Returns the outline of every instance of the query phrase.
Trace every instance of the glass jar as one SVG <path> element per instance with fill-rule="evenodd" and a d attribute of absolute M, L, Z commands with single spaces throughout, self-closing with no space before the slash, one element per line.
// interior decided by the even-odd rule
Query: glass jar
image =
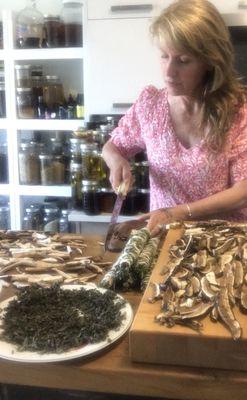
<path fill-rule="evenodd" d="M 10 229 L 10 211 L 9 206 L 0 206 L 0 229 L 2 230 L 6 230 Z"/>
<path fill-rule="evenodd" d="M 83 177 L 84 179 L 100 181 L 102 173 L 101 170 L 101 155 L 98 149 L 98 147 L 96 143 L 85 143 L 80 145 L 82 164 Z"/>
<path fill-rule="evenodd" d="M 26 88 L 18 88 L 16 89 L 17 93 L 17 113 L 18 117 L 23 119 L 34 118 L 35 114 L 35 109 L 33 103 L 32 88 L 28 88 L 24 87 Z"/>
<path fill-rule="evenodd" d="M 44 185 L 49 185 L 64 184 L 65 182 L 65 164 L 63 155 L 43 154 L 39 155 L 40 164 L 41 184 Z"/>
<path fill-rule="evenodd" d="M 149 189 L 149 165 L 147 161 L 142 161 L 144 162 L 135 163 L 135 174 L 136 184 L 137 188 L 142 189 Z"/>
<path fill-rule="evenodd" d="M 31 65 L 27 64 L 16 64 L 15 66 L 16 84 L 18 88 L 23 88 L 25 87 L 30 88 L 31 86 Z"/>
<path fill-rule="evenodd" d="M 38 48 L 42 46 L 43 28 L 43 14 L 36 9 L 36 4 L 35 0 L 28 0 L 28 5 L 17 14 L 16 21 L 16 44 L 17 48 Z"/>
<path fill-rule="evenodd" d="M 5 84 L 0 82 L 0 118 L 5 118 L 6 116 L 6 103 L 5 88 Z"/>
<path fill-rule="evenodd" d="M 103 158 L 101 154 L 101 176 L 100 183 L 101 187 L 110 189 L 111 187 L 110 181 L 109 178 L 110 171 Z"/>
<path fill-rule="evenodd" d="M 65 35 L 65 47 L 78 47 L 82 46 L 83 41 L 82 22 L 82 2 L 79 0 L 63 0 L 63 7 L 61 13 L 61 18 L 64 23 Z"/>
<path fill-rule="evenodd" d="M 138 198 L 138 194 L 136 189 L 134 187 L 127 195 L 123 203 L 123 208 L 122 206 L 121 214 L 126 215 L 133 215 L 140 211 L 139 209 Z"/>
<path fill-rule="evenodd" d="M 32 65 L 31 68 L 31 77 L 42 77 L 43 75 L 43 67 L 44 66 L 40 65 L 35 64 L 37 65 Z"/>
<path fill-rule="evenodd" d="M 8 168 L 8 159 L 7 148 L 7 144 L 6 142 L 4 143 L 0 143 L 0 183 L 8 183 L 9 179 Z"/>
<path fill-rule="evenodd" d="M 100 199 L 100 189 L 97 181 L 89 180 L 82 180 L 82 208 L 84 212 L 88 215 L 96 215 L 100 213 L 100 209 L 99 205 Z"/>
<path fill-rule="evenodd" d="M 20 184 L 33 185 L 40 184 L 40 164 L 37 150 L 36 146 L 34 142 L 30 142 L 28 143 L 24 142 L 20 144 L 19 159 L 19 174 Z"/>
<path fill-rule="evenodd" d="M 72 200 L 72 207 L 76 209 L 82 209 L 82 177 L 83 179 L 82 171 L 82 167 L 81 163 L 79 163 L 71 162 L 70 167 L 70 181 L 72 193 L 71 192 Z"/>
<path fill-rule="evenodd" d="M 45 46 L 49 48 L 62 47 L 64 46 L 64 25 L 63 21 L 61 21 L 60 17 L 56 15 L 45 15 L 44 18 L 44 22 L 45 42 Z"/>
<path fill-rule="evenodd" d="M 58 77 L 59 76 L 53 75 L 47 75 L 44 80 L 43 91 L 43 99 L 48 108 L 52 111 L 56 111 L 58 109 L 59 105 L 64 104 L 64 97 L 63 86 Z"/>
<path fill-rule="evenodd" d="M 31 79 L 32 91 L 33 97 L 37 102 L 37 100 L 39 96 L 43 96 L 43 80 L 42 76 L 32 76 Z"/>
<path fill-rule="evenodd" d="M 116 198 L 116 195 L 112 189 L 106 188 L 101 188 L 100 201 L 100 211 L 106 213 L 112 213 L 114 206 Z"/>
<path fill-rule="evenodd" d="M 140 211 L 138 212 L 148 213 L 150 210 L 150 190 L 148 189 L 139 189 L 138 192 L 138 207 L 137 212 Z"/>
<path fill-rule="evenodd" d="M 44 209 L 43 224 L 43 230 L 46 232 L 58 232 L 59 228 L 59 208 L 50 206 L 51 207 L 47 207 L 47 205 Z"/>
<path fill-rule="evenodd" d="M 69 231 L 69 219 L 68 221 L 69 210 L 65 209 L 63 209 L 62 211 L 61 209 L 61 214 L 59 220 L 59 232 L 64 233 L 70 232 Z"/>
<path fill-rule="evenodd" d="M 23 221 L 22 226 L 24 230 L 40 230 L 41 228 L 41 215 L 40 208 L 36 207 L 27 207 L 25 210 L 25 214 L 23 218 Z"/>
<path fill-rule="evenodd" d="M 85 143 L 85 141 L 81 139 L 77 138 L 70 138 L 70 156 L 71 162 L 77 163 L 81 163 L 82 160 L 81 153 L 80 145 Z"/>

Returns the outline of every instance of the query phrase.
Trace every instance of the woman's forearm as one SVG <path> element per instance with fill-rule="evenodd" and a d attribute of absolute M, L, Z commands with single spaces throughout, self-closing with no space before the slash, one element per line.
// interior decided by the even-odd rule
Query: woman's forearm
<path fill-rule="evenodd" d="M 189 219 L 198 219 L 214 217 L 216 215 L 224 214 L 226 212 L 230 212 L 234 210 L 243 208 L 247 206 L 247 179 L 237 183 L 232 187 L 216 194 L 210 196 L 206 198 L 193 202 L 189 203 L 189 205 L 180 205 L 176 207 L 170 209 L 171 213 L 181 219 L 185 219 L 186 217 Z"/>

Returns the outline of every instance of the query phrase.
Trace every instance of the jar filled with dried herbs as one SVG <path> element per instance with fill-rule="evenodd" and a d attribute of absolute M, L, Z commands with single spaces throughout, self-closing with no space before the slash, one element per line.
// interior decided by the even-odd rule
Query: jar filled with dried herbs
<path fill-rule="evenodd" d="M 19 174 L 20 184 L 31 185 L 40 184 L 40 163 L 36 145 L 34 142 L 24 142 L 20 144 L 19 159 Z"/>
<path fill-rule="evenodd" d="M 40 164 L 41 176 L 41 184 L 44 185 L 49 185 L 64 184 L 65 182 L 65 163 L 63 155 L 44 154 L 40 154 L 42 155 L 39 155 Z"/>
<path fill-rule="evenodd" d="M 30 206 L 32 207 L 27 207 L 25 210 L 25 214 L 23 218 L 23 222 L 22 225 L 24 230 L 40 230 L 41 228 L 41 213 L 40 208 Z"/>
<path fill-rule="evenodd" d="M 72 207 L 76 209 L 82 209 L 82 167 L 81 163 L 71 162 L 70 165 L 70 179 L 72 195 Z"/>
<path fill-rule="evenodd" d="M 44 209 L 43 224 L 43 228 L 45 232 L 58 232 L 59 230 L 59 208 L 57 207 L 50 206 L 46 206 Z"/>
<path fill-rule="evenodd" d="M 87 180 L 91 180 L 100 181 L 102 173 L 101 168 L 102 163 L 101 159 L 101 155 L 98 149 L 98 147 L 96 143 L 86 143 L 80 145 L 81 152 L 82 166 L 83 175 L 83 179 Z"/>
<path fill-rule="evenodd" d="M 96 215 L 100 213 L 100 193 L 101 191 L 98 185 L 98 181 L 88 180 L 82 180 L 82 208 L 84 212 L 88 215 Z"/>

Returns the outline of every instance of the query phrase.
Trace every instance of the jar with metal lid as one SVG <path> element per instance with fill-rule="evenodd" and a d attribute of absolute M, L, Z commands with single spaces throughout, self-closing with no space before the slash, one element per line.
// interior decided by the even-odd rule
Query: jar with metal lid
<path fill-rule="evenodd" d="M 116 198 L 116 194 L 115 193 L 112 189 L 108 188 L 101 188 L 100 201 L 100 211 L 106 213 L 112 213 L 114 206 Z"/>
<path fill-rule="evenodd" d="M 17 114 L 19 118 L 27 119 L 30 118 L 34 118 L 35 114 L 35 109 L 33 103 L 32 88 L 22 87 L 23 88 L 18 88 L 16 89 L 17 93 Z"/>
<path fill-rule="evenodd" d="M 36 0 L 27 0 L 28 2 L 27 6 L 18 13 L 16 19 L 16 46 L 19 48 L 36 48 L 41 47 L 42 43 L 43 29 L 43 14 L 36 9 Z"/>
<path fill-rule="evenodd" d="M 136 186 L 140 189 L 149 189 L 149 166 L 148 161 L 141 161 L 143 162 L 135 163 L 135 172 Z"/>
<path fill-rule="evenodd" d="M 63 155 L 43 154 L 39 155 L 40 164 L 41 184 L 44 185 L 49 185 L 64 184 L 65 182 L 65 164 Z"/>
<path fill-rule="evenodd" d="M 71 188 L 72 194 L 71 192 L 72 200 L 72 207 L 76 209 L 82 209 L 82 180 L 83 176 L 82 171 L 82 167 L 81 163 L 71 162 L 70 165 L 70 180 Z"/>
<path fill-rule="evenodd" d="M 59 228 L 59 208 L 55 207 L 47 207 L 47 205 L 44 209 L 43 224 L 43 228 L 45 232 L 58 232 Z"/>
<path fill-rule="evenodd" d="M 79 0 L 63 0 L 63 7 L 61 13 L 61 18 L 64 23 L 65 35 L 65 47 L 75 47 L 82 46 L 83 39 L 82 26 L 82 2 Z"/>
<path fill-rule="evenodd" d="M 59 220 L 59 232 L 64 233 L 69 232 L 69 219 L 68 221 L 69 210 L 65 209 L 63 209 L 62 208 L 61 213 Z"/>
<path fill-rule="evenodd" d="M 82 180 L 82 208 L 84 212 L 88 215 L 96 215 L 100 213 L 99 200 L 100 202 L 100 189 L 98 185 L 98 182 L 93 180 Z"/>
<path fill-rule="evenodd" d="M 10 229 L 10 210 L 9 206 L 0 206 L 0 229 L 2 230 L 6 230 Z"/>
<path fill-rule="evenodd" d="M 5 83 L 0 82 L 0 118 L 5 118 L 6 116 L 6 104 L 5 87 Z"/>
<path fill-rule="evenodd" d="M 87 144 L 82 144 L 80 145 L 81 153 L 83 177 L 84 179 L 100 181 L 102 172 L 101 171 L 101 155 L 98 149 L 98 147 L 96 143 L 85 143 Z"/>
<path fill-rule="evenodd" d="M 65 42 L 64 33 L 64 24 L 59 15 L 45 15 L 44 18 L 44 22 L 45 42 L 45 47 L 52 48 L 59 47 L 63 47 Z"/>
<path fill-rule="evenodd" d="M 82 158 L 81 157 L 81 152 L 80 145 L 85 143 L 86 142 L 82 139 L 76 138 L 70 138 L 70 156 L 71 162 L 80 163 L 81 163 Z"/>
<path fill-rule="evenodd" d="M 133 188 L 127 195 L 125 201 L 123 202 L 123 206 L 121 212 L 121 214 L 126 215 L 133 215 L 140 211 L 139 209 L 138 200 L 138 194 L 136 188 Z"/>
<path fill-rule="evenodd" d="M 19 174 L 20 184 L 31 185 L 40 184 L 40 164 L 37 149 L 35 143 L 31 142 L 24 142 L 20 144 L 19 157 Z"/>
<path fill-rule="evenodd" d="M 40 208 L 36 207 L 27 207 L 25 210 L 25 214 L 23 218 L 22 227 L 25 230 L 40 230 L 41 228 L 41 215 Z"/>
<path fill-rule="evenodd" d="M 148 213 L 150 210 L 150 190 L 148 189 L 138 189 L 138 202 L 139 208 L 137 211 L 137 212 L 139 211 L 144 213 Z"/>
<path fill-rule="evenodd" d="M 26 87 L 29 88 L 31 87 L 31 65 L 27 64 L 16 64 L 15 66 L 16 84 L 17 87 L 22 88 Z"/>
<path fill-rule="evenodd" d="M 64 104 L 64 97 L 63 86 L 58 76 L 54 75 L 47 75 L 44 80 L 43 93 L 43 97 L 44 101 L 48 107 L 51 111 L 57 111 L 59 105 Z"/>
<path fill-rule="evenodd" d="M 8 168 L 8 163 L 7 144 L 5 141 L 4 143 L 0 143 L 0 183 L 8 183 L 9 179 Z"/>

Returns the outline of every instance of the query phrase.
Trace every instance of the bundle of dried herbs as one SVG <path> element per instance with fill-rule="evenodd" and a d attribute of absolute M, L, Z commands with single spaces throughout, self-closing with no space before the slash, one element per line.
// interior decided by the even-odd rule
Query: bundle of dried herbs
<path fill-rule="evenodd" d="M 32 285 L 21 290 L 16 298 L 10 301 L 3 314 L 2 319 L 2 332 L 0 336 L 1 339 L 17 345 L 19 351 L 28 350 L 43 353 L 60 353 L 71 349 L 77 347 L 91 343 L 96 343 L 106 339 L 110 330 L 119 328 L 125 316 L 121 310 L 125 304 L 125 300 L 117 296 L 114 292 L 107 290 L 103 293 L 96 289 L 86 289 L 82 287 L 78 290 L 63 290 L 56 284 L 49 288 L 44 288 L 37 285 Z"/>

